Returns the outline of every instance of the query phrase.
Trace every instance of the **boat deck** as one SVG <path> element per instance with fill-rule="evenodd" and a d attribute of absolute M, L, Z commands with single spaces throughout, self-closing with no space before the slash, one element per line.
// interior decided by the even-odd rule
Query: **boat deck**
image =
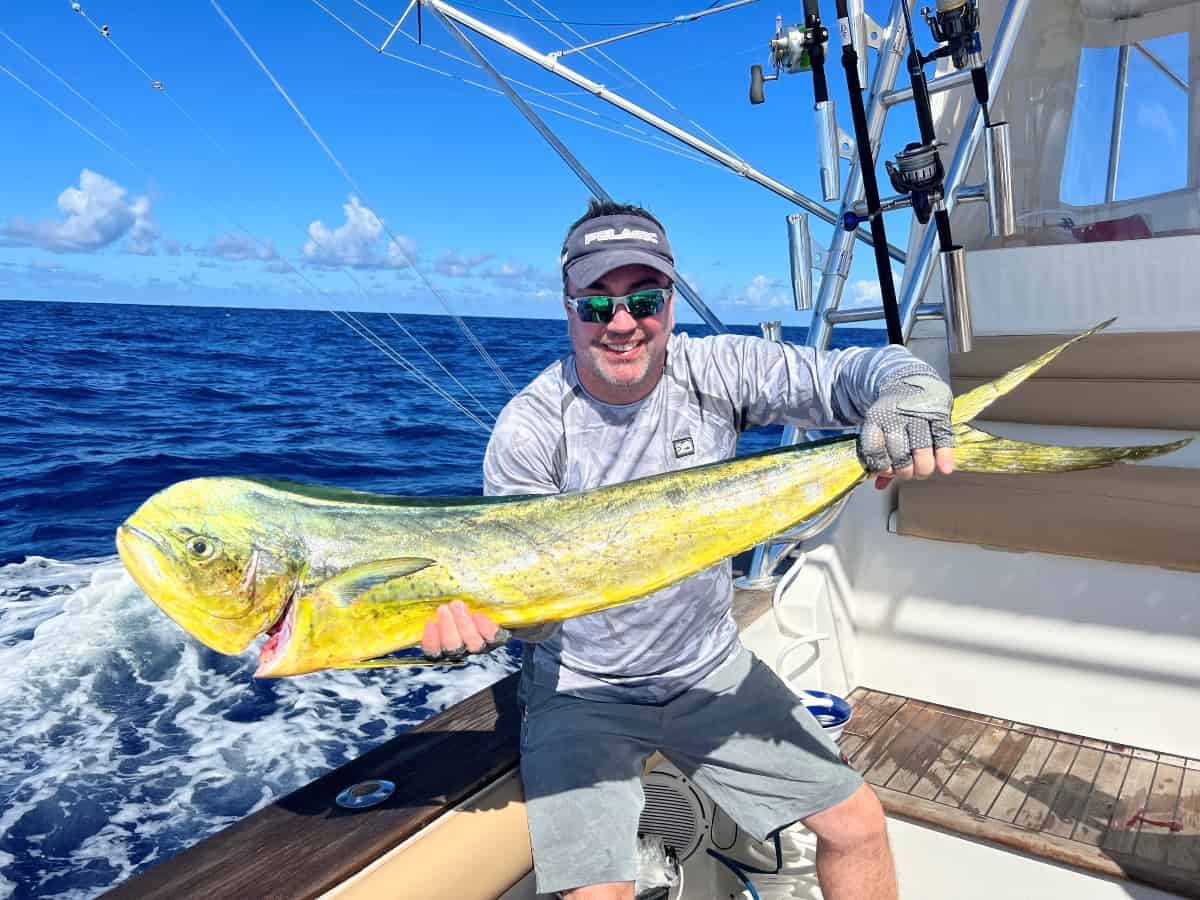
<path fill-rule="evenodd" d="M 856 711 L 840 742 L 853 767 L 876 789 L 887 813 L 1104 875 L 1137 881 L 1193 898 L 1200 898 L 1200 761 L 1056 731 L 860 687 L 849 697 Z"/>

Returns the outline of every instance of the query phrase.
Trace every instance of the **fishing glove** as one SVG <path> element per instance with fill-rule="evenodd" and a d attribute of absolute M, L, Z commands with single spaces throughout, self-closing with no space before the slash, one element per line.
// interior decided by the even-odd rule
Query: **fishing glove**
<path fill-rule="evenodd" d="M 904 468 L 912 464 L 913 450 L 924 448 L 954 448 L 955 440 L 950 420 L 953 398 L 950 387 L 929 368 L 924 366 L 897 375 L 882 384 L 877 398 L 867 411 L 860 433 L 858 446 L 860 458 L 868 472 L 874 473 Z"/>

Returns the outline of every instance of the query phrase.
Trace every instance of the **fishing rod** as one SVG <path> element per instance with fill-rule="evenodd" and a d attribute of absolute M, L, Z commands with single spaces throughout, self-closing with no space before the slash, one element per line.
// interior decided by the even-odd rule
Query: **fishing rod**
<path fill-rule="evenodd" d="M 865 217 L 849 209 L 843 217 L 842 227 L 849 231 L 857 229 L 863 218 L 868 219 L 873 240 L 873 246 L 889 343 L 896 344 L 904 343 L 896 291 L 889 257 L 886 251 L 887 241 L 880 200 L 874 160 L 859 69 L 859 55 L 855 47 L 847 0 L 837 0 L 837 14 L 842 46 L 842 61 L 845 72 L 866 206 Z M 907 14 L 907 1 L 904 5 Z"/>
<path fill-rule="evenodd" d="M 920 141 L 910 143 L 896 155 L 895 164 L 890 159 L 884 163 L 892 184 L 898 193 L 909 198 L 916 218 L 923 225 L 927 225 L 932 215 L 937 230 L 940 250 L 946 253 L 954 248 L 948 213 L 943 202 L 945 172 L 934 127 L 928 84 L 924 71 L 925 59 L 917 48 L 908 3 L 901 3 L 910 50 L 906 62 L 912 91 L 914 108 L 920 134 Z"/>
<path fill-rule="evenodd" d="M 761 65 L 751 65 L 750 103 L 758 105 L 765 101 L 764 83 L 779 79 L 781 72 L 790 74 L 810 70 L 813 78 L 816 134 L 823 199 L 829 202 L 840 198 L 840 159 L 838 149 L 838 132 L 834 102 L 830 99 L 825 71 L 826 46 L 829 34 L 822 22 L 818 0 L 804 0 L 805 24 L 783 28 L 782 17 L 776 17 L 776 35 L 769 43 L 770 61 L 774 69 L 773 75 L 764 75 Z"/>
<path fill-rule="evenodd" d="M 990 217 L 995 231 L 1001 218 L 996 150 L 992 145 L 1002 143 L 1007 127 L 994 128 L 988 111 L 989 91 L 979 38 L 977 0 L 937 0 L 937 14 L 932 16 L 927 7 L 922 11 L 935 39 L 941 46 L 928 55 L 922 55 L 917 46 L 908 2 L 901 3 L 909 49 L 906 61 L 921 141 L 911 143 L 885 164 L 893 188 L 910 202 L 915 216 L 923 226 L 934 220 L 943 272 L 943 309 L 954 348 L 962 352 L 970 349 L 970 322 L 963 249 L 954 241 L 945 200 L 945 174 L 935 130 L 928 81 L 923 67 L 929 62 L 949 56 L 956 69 L 971 67 L 972 82 L 989 140 L 988 190 Z"/>
<path fill-rule="evenodd" d="M 982 111 L 984 126 L 989 129 L 992 125 L 989 113 L 989 87 L 978 28 L 979 22 L 978 0 L 936 0 L 936 15 L 931 15 L 928 7 L 923 8 L 924 17 L 937 43 L 944 45 L 926 56 L 925 61 L 931 61 L 949 56 L 958 71 L 970 67 L 973 88 Z"/>

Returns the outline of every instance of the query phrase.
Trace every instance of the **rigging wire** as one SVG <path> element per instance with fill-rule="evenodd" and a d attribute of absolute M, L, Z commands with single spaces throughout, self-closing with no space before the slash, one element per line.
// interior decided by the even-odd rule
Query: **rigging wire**
<path fill-rule="evenodd" d="M 538 22 L 549 21 L 556 21 L 561 24 L 576 25 L 587 27 L 626 27 L 633 28 L 660 25 L 668 25 L 673 23 L 672 19 L 663 20 L 632 22 L 607 22 L 585 21 L 543 20 L 533 19 Z M 528 14 L 522 13 L 507 13 L 503 11 L 466 2 L 456 0 L 456 5 L 483 12 L 500 16 L 516 17 Z M 722 0 L 715 0 L 714 6 Z"/>
<path fill-rule="evenodd" d="M 511 394 L 515 396 L 517 389 L 460 316 L 452 310 L 445 298 L 428 277 L 415 263 L 384 219 L 374 212 L 374 208 L 356 181 L 306 118 L 303 113 L 216 0 L 210 0 L 210 3 L 295 113 L 305 127 L 355 191 L 363 198 L 392 241 L 389 251 L 394 247 L 412 270 L 453 319 Z"/>
<path fill-rule="evenodd" d="M 388 225 L 372 208 L 371 211 L 391 239 L 389 253 L 393 247 L 411 269 L 415 272 L 455 321 L 513 396 L 517 390 L 478 340 L 462 318 L 452 311 L 445 300 L 428 279 L 417 267 Z M 179 103 L 171 96 L 162 82 L 157 80 L 113 39 L 109 28 L 97 25 L 79 3 L 71 6 L 85 21 L 158 90 L 165 95 L 181 114 L 227 159 L 232 159 L 232 155 Z M 365 199 L 365 195 L 302 114 L 234 26 L 215 1 L 213 5 L 270 78 L 325 151 L 335 163 L 354 189 Z"/>
<path fill-rule="evenodd" d="M 431 361 L 439 367 L 446 376 L 477 404 L 486 416 L 494 422 L 497 418 L 474 393 L 446 368 L 444 364 L 414 335 L 413 335 L 393 313 L 387 312 L 388 317 L 414 344 L 428 356 Z M 365 288 L 351 270 L 343 266 L 342 271 L 355 285 L 364 299 L 370 299 Z"/>
<path fill-rule="evenodd" d="M 598 54 L 613 66 L 656 98 L 674 113 L 681 116 L 691 125 L 740 162 L 745 162 L 738 153 L 707 129 L 626 67 L 622 65 L 603 50 L 597 49 Z M 534 6 L 561 22 L 555 14 L 538 0 L 531 0 Z M 567 29 L 579 39 L 585 41 L 587 37 L 568 25 Z M 513 0 L 504 0 L 508 5 L 519 10 Z M 525 13 L 528 18 L 534 18 Z"/>
<path fill-rule="evenodd" d="M 37 65 L 57 80 L 72 93 L 111 125 L 123 134 L 128 135 L 122 127 L 105 113 L 97 106 L 81 94 L 65 79 L 43 62 L 39 58 L 4 31 L 0 29 L 0 35 L 24 54 Z"/>
<path fill-rule="evenodd" d="M 551 92 L 510 77 L 510 82 L 579 110 L 595 118 L 610 122 L 616 127 L 610 127 L 526 98 L 527 103 L 539 109 L 637 143 L 645 145 L 718 170 L 725 170 L 720 165 L 656 134 L 633 126 L 616 118 L 565 98 L 563 94 Z M 503 92 L 492 86 L 417 61 L 384 49 L 381 55 L 454 80 L 502 98 Z M 345 29 L 373 50 L 380 52 L 372 41 L 330 10 L 321 0 L 309 0 Z M 479 70 L 478 64 L 463 57 L 444 51 L 439 52 Z"/>
<path fill-rule="evenodd" d="M 77 2 L 72 8 L 131 65 L 149 82 L 150 86 L 166 96 L 168 100 L 183 116 L 187 118 L 202 136 L 221 152 L 227 154 L 223 147 L 200 124 L 170 93 L 163 82 L 155 78 L 129 54 L 122 47 L 111 35 L 111 30 L 106 26 L 99 26 Z"/>
<path fill-rule="evenodd" d="M 4 66 L 0 64 L 0 70 L 66 119 L 110 152 L 138 171 L 147 174 L 143 169 L 122 153 L 114 148 L 107 142 L 93 132 Z"/>
<path fill-rule="evenodd" d="M 345 319 L 344 315 L 364 329 L 374 335 L 367 326 L 355 319 L 352 313 L 340 314 L 332 309 L 328 311 L 379 349 L 416 380 L 424 384 L 470 418 L 486 432 L 490 433 L 491 428 L 457 400 L 421 372 L 409 361 L 380 338 L 373 340 Z M 3 72 L 93 140 L 125 162 L 145 177 L 153 179 L 153 175 L 137 163 L 120 152 L 4 66 L 0 65 Z M 319 288 L 288 260 L 283 257 L 279 257 L 292 273 L 301 279 L 316 296 L 328 298 L 327 294 Z M 266 245 L 234 219 L 226 214 L 221 214 L 240 231 L 250 238 L 259 248 L 266 249 Z M 70 89 L 90 106 L 95 106 L 75 89 Z M 365 289 L 352 277 L 361 292 L 366 296 Z M 478 399 L 467 389 L 468 394 L 479 403 Z M 123 133 L 129 133 L 117 125 Z M 210 210 L 220 211 L 210 206 Z M 420 342 L 413 339 L 420 347 Z M 461 383 L 454 379 L 462 387 Z"/>

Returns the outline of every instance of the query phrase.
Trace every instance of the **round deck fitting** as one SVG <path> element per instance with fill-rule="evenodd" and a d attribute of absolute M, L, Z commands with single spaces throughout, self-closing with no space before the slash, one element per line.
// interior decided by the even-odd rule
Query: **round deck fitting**
<path fill-rule="evenodd" d="M 338 806 L 348 809 L 361 809 L 370 807 L 378 804 L 390 797 L 395 790 L 395 786 L 393 782 L 381 779 L 371 779 L 351 786 L 345 789 L 338 794 L 335 801 Z"/>

